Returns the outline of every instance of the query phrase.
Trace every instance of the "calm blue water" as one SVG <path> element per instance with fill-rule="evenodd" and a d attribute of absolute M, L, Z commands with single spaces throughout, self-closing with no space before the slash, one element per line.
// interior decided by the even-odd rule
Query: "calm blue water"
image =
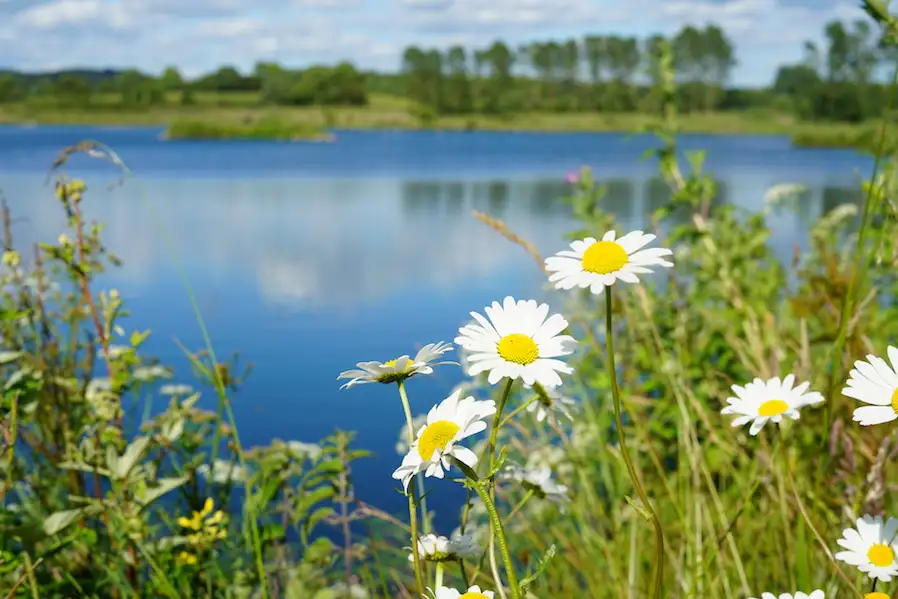
<path fill-rule="evenodd" d="M 403 418 L 394 387 L 369 385 L 340 393 L 336 375 L 361 360 L 387 360 L 432 341 L 451 340 L 470 312 L 506 295 L 541 297 L 542 276 L 528 256 L 469 216 L 472 208 L 498 216 L 547 255 L 564 247 L 563 234 L 577 226 L 561 198 L 569 191 L 563 175 L 586 164 L 611 185 L 609 202 L 623 228 L 636 228 L 665 198 L 648 181 L 656 168 L 638 157 L 654 141 L 611 134 L 555 134 L 338 131 L 335 144 L 296 144 L 253 142 L 160 142 L 153 128 L 0 127 L 0 190 L 18 219 L 14 229 L 18 243 L 57 239 L 64 219 L 43 176 L 61 147 L 89 138 L 109 144 L 135 173 L 122 186 L 109 190 L 117 171 L 99 161 L 76 156 L 67 172 L 86 178 L 91 187 L 84 206 L 90 217 L 108 223 L 105 242 L 126 264 L 103 280 L 107 286 L 119 288 L 134 313 L 129 328 L 154 330 L 147 350 L 174 365 L 185 383 L 191 374 L 173 339 L 200 350 L 202 340 L 174 259 L 181 263 L 209 327 L 219 360 L 235 350 L 256 367 L 235 401 L 235 413 L 245 445 L 263 444 L 272 439 L 314 441 L 338 428 L 358 431 L 358 444 L 378 453 L 355 471 L 360 498 L 392 512 L 404 510 L 404 499 L 394 491 L 390 474 L 399 461 L 394 448 Z M 761 208 L 764 190 L 775 184 L 794 181 L 809 186 L 811 198 L 796 211 L 779 213 L 772 223 L 774 248 L 786 260 L 795 244 L 804 242 L 806 222 L 856 195 L 847 189 L 870 172 L 872 161 L 852 151 L 793 150 L 785 137 L 683 136 L 683 149 L 707 149 L 707 166 L 724 184 L 724 200 L 752 209 Z M 459 368 L 450 366 L 411 381 L 409 389 L 414 411 L 423 413 L 462 378 Z M 428 500 L 439 510 L 457 500 L 455 493 Z"/>

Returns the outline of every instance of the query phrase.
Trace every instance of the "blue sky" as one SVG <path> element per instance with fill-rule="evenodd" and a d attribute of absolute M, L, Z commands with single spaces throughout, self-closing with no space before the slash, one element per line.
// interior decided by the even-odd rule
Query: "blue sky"
<path fill-rule="evenodd" d="M 864 17 L 855 0 L 0 0 L 0 68 L 39 70 L 69 67 L 135 67 L 155 73 L 171 63 L 190 76 L 228 64 L 247 70 L 258 60 L 273 61 L 296 67 L 348 59 L 365 68 L 397 69 L 402 49 L 410 43 L 444 48 L 457 42 L 470 47 L 484 46 L 498 37 L 513 45 L 532 40 L 570 38 L 594 33 L 645 36 L 654 33 L 670 34 L 686 23 L 702 25 L 713 21 L 726 29 L 736 45 L 739 62 L 733 73 L 733 83 L 760 86 L 770 82 L 777 64 L 801 59 L 804 39 L 819 41 L 824 24 L 834 18 L 849 20 Z"/>

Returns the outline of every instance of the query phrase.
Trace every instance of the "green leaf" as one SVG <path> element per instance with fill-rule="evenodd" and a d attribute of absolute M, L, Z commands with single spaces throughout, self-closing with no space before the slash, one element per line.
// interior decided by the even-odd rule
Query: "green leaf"
<path fill-rule="evenodd" d="M 0 351 L 0 365 L 8 364 L 17 360 L 25 353 L 21 351 Z"/>
<path fill-rule="evenodd" d="M 124 453 L 117 462 L 117 466 L 108 465 L 115 474 L 118 479 L 124 480 L 132 470 L 140 458 L 142 458 L 150 442 L 150 438 L 143 436 L 139 436 L 127 447 Z"/>
<path fill-rule="evenodd" d="M 186 475 L 178 478 L 163 478 L 158 480 L 155 485 L 149 486 L 136 495 L 137 502 L 144 508 L 162 496 L 188 482 L 189 476 Z"/>
<path fill-rule="evenodd" d="M 535 571 L 522 579 L 519 585 L 521 592 L 526 594 L 529 587 L 544 573 L 548 566 L 550 560 L 555 556 L 556 551 L 556 547 L 553 543 L 547 550 L 538 563 Z"/>
<path fill-rule="evenodd" d="M 45 533 L 49 536 L 55 535 L 74 523 L 84 518 L 89 512 L 90 507 L 84 507 L 71 510 L 65 510 L 53 513 L 45 519 L 42 526 Z"/>
<path fill-rule="evenodd" d="M 627 503 L 631 505 L 645 520 L 652 520 L 652 516 L 651 512 L 629 496 L 625 496 Z"/>

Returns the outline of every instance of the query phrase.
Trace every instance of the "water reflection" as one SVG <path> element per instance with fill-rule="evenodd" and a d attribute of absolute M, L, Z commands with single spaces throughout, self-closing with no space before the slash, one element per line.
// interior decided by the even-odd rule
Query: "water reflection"
<path fill-rule="evenodd" d="M 268 300 L 296 306 L 322 305 L 351 307 L 412 288 L 445 286 L 505 273 L 511 268 L 529 268 L 522 252 L 470 216 L 472 208 L 500 218 L 544 253 L 556 252 L 564 243 L 564 234 L 578 226 L 564 197 L 571 191 L 570 185 L 556 179 L 471 181 L 407 180 L 158 180 L 134 181 L 110 193 L 96 186 L 86 206 L 91 216 L 108 223 L 107 242 L 125 260 L 125 277 L 146 282 L 155 279 L 170 261 L 157 224 L 161 223 L 177 254 L 199 281 L 226 281 L 232 285 L 251 284 Z M 27 217 L 27 222 L 16 227 L 20 242 L 55 238 L 63 225 L 62 215 L 51 208 L 51 193 L 37 177 L 4 177 L 3 187 L 15 215 Z M 615 214 L 622 229 L 648 226 L 651 213 L 671 200 L 670 190 L 660 178 L 608 178 L 602 205 Z M 858 193 L 850 189 L 812 186 L 795 211 L 777 211 L 772 242 L 780 257 L 786 260 L 809 222 L 844 202 L 857 202 Z M 759 209 L 766 186 L 744 182 L 720 181 L 714 204 L 735 203 L 751 210 Z M 682 223 L 686 213 L 672 214 L 670 224 Z"/>

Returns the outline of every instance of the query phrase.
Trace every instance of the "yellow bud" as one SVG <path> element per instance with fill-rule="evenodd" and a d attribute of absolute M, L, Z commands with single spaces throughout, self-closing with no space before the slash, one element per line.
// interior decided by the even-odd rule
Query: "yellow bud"
<path fill-rule="evenodd" d="M 71 239 L 66 235 L 65 234 L 61 234 L 58 238 L 58 242 L 60 245 L 67 246 L 71 245 Z"/>
<path fill-rule="evenodd" d="M 19 253 L 13 250 L 8 251 L 4 252 L 2 259 L 3 264 L 14 267 L 19 266 L 21 258 Z"/>

